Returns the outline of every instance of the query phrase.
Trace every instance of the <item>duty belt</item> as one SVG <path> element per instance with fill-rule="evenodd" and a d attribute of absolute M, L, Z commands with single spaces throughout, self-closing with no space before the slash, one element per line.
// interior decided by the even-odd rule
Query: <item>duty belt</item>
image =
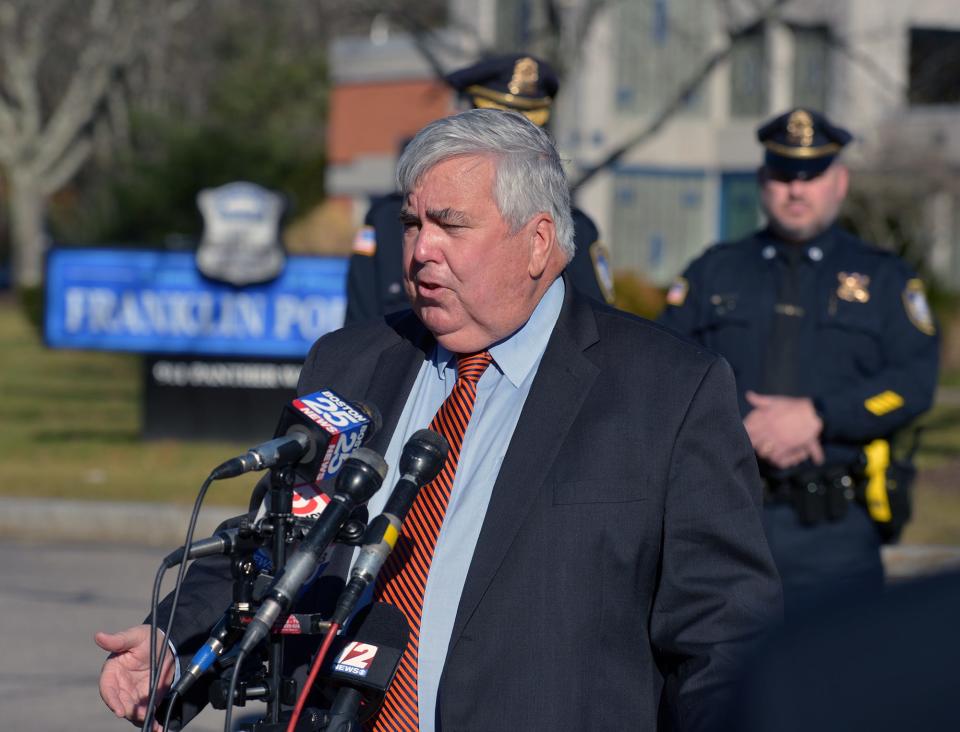
<path fill-rule="evenodd" d="M 856 500 L 863 501 L 864 482 L 858 466 L 835 466 L 779 478 L 771 476 L 764 477 L 765 504 L 788 504 L 793 506 L 801 522 L 806 525 L 812 525 L 827 521 L 839 521 L 845 517 L 850 503 Z"/>

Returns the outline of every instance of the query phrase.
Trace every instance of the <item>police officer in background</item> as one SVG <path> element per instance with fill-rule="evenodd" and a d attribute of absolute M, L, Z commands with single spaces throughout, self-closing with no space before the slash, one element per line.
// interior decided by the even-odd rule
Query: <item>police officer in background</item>
<path fill-rule="evenodd" d="M 761 201 L 768 226 L 740 241 L 713 245 L 670 286 L 661 322 L 726 357 L 735 371 L 743 421 L 756 453 L 765 485 L 765 528 L 783 580 L 787 618 L 838 592 L 868 592 L 883 589 L 880 543 L 895 539 L 910 510 L 905 491 L 914 471 L 908 460 L 891 451 L 891 437 L 931 406 L 937 378 L 938 337 L 921 281 L 902 260 L 841 230 L 835 222 L 848 188 L 848 170 L 837 158 L 852 136 L 815 111 L 797 108 L 761 126 L 756 134 L 766 153 L 759 175 Z"/>
<path fill-rule="evenodd" d="M 403 200 L 398 192 L 373 199 L 361 229 L 355 238 L 348 270 L 346 324 L 356 323 L 409 307 L 402 285 L 402 228 L 398 220 Z M 558 86 L 556 74 L 548 64 L 531 56 L 514 54 L 485 60 L 449 74 L 445 80 L 471 107 L 504 109 L 520 112 L 540 127 L 547 127 Z M 593 221 L 579 209 L 573 206 L 575 256 L 566 269 L 572 284 L 581 292 L 602 302 L 613 303 L 614 294 L 610 255 Z"/>

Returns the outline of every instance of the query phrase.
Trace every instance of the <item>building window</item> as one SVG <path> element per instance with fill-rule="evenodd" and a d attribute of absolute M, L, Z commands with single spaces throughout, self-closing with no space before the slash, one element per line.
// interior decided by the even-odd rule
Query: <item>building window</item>
<path fill-rule="evenodd" d="M 792 93 L 793 104 L 821 111 L 825 109 L 827 104 L 829 71 L 829 30 L 825 27 L 791 27 L 794 42 L 793 83 Z"/>
<path fill-rule="evenodd" d="M 618 9 L 615 104 L 618 110 L 625 115 L 654 113 L 683 89 L 698 72 L 709 53 L 709 30 L 712 17 L 710 9 L 700 0 L 633 0 L 619 5 Z M 702 116 L 706 113 L 706 101 L 703 89 L 696 89 L 687 97 L 683 113 Z"/>
<path fill-rule="evenodd" d="M 760 219 L 759 196 L 756 171 L 747 172 L 730 172 L 721 174 L 720 183 L 721 188 L 720 203 L 720 238 L 726 242 L 744 237 L 757 228 Z"/>
<path fill-rule="evenodd" d="M 732 117 L 758 117 L 766 113 L 768 104 L 765 37 L 763 24 L 758 24 L 747 32 L 734 40 L 730 57 L 730 112 Z"/>
<path fill-rule="evenodd" d="M 712 234 L 707 230 L 706 195 L 707 177 L 701 172 L 622 171 L 616 174 L 611 241 L 615 268 L 634 271 L 661 285 L 666 284 L 706 247 Z"/>
<path fill-rule="evenodd" d="M 910 105 L 936 105 L 941 104 L 954 105 L 960 103 L 960 31 L 929 28 L 910 28 L 909 86 L 908 97 Z"/>

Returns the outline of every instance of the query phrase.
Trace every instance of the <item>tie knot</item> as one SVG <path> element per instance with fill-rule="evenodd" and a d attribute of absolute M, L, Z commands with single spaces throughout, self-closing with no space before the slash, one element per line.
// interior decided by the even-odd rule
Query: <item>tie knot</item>
<path fill-rule="evenodd" d="M 476 353 L 468 354 L 461 354 L 457 356 L 458 372 L 458 379 L 462 379 L 473 384 L 477 383 L 486 369 L 493 359 L 488 350 Z"/>

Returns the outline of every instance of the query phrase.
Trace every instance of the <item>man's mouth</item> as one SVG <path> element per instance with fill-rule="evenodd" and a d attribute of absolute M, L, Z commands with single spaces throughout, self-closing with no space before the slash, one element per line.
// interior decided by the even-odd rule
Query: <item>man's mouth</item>
<path fill-rule="evenodd" d="M 427 280 L 416 280 L 416 290 L 419 295 L 427 297 L 434 296 L 442 289 L 443 289 L 441 285 L 433 281 Z"/>

